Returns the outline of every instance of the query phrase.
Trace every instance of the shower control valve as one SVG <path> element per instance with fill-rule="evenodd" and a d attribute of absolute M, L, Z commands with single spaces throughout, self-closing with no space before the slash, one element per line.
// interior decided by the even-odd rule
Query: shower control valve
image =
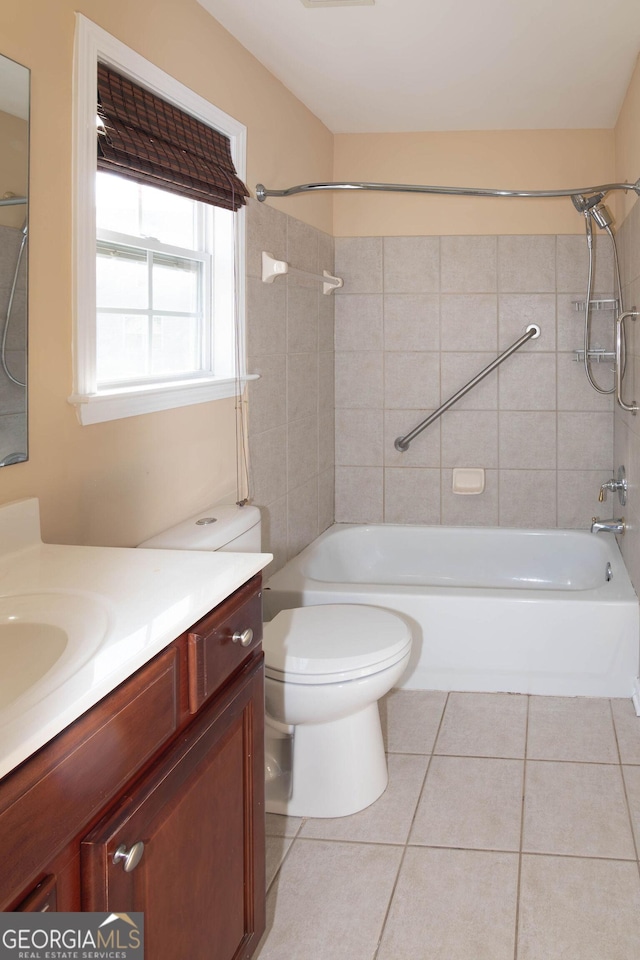
<path fill-rule="evenodd" d="M 622 506 L 626 506 L 627 492 L 627 483 L 624 466 L 621 466 L 618 471 L 617 477 L 605 482 L 601 485 L 598 499 L 602 504 L 606 499 L 607 491 L 618 492 L 619 501 Z"/>

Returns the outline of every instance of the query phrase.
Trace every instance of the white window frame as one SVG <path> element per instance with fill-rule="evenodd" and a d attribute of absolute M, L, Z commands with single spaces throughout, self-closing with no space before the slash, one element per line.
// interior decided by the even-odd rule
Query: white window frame
<path fill-rule="evenodd" d="M 101 62 L 229 137 L 234 166 L 241 180 L 246 177 L 246 127 L 113 37 L 81 14 L 76 13 L 74 100 L 73 201 L 74 323 L 73 356 L 74 375 L 73 392 L 68 401 L 75 406 L 81 425 L 91 424 L 218 399 L 238 396 L 246 379 L 244 331 L 245 211 L 242 207 L 236 212 L 235 293 L 239 320 L 235 355 L 240 366 L 235 377 L 209 377 L 142 386 L 96 390 L 96 247 L 95 176 L 97 165 L 96 107 L 97 97 L 97 65 Z"/>

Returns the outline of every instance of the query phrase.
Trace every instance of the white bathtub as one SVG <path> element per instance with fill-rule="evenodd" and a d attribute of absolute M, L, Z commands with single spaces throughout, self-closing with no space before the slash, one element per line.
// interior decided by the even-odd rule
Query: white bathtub
<path fill-rule="evenodd" d="M 264 591 L 266 620 L 282 609 L 305 605 L 342 602 L 371 604 L 400 612 L 411 622 L 414 633 L 413 656 L 401 686 L 407 689 L 514 692 L 551 695 L 629 697 L 639 669 L 639 604 L 613 536 L 578 531 L 335 524 L 269 580 Z"/>

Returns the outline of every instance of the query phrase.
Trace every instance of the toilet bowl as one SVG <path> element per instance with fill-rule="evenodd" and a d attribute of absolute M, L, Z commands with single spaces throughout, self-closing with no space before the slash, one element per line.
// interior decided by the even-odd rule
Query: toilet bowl
<path fill-rule="evenodd" d="M 377 702 L 400 679 L 408 663 L 411 647 L 411 634 L 405 622 L 395 614 L 379 608 L 354 604 L 331 604 L 280 611 L 264 628 L 267 769 L 275 759 L 268 751 L 281 748 L 278 736 L 274 742 L 270 730 L 292 729 L 291 778 L 287 794 L 279 796 L 277 778 L 267 783 L 266 807 L 268 812 L 311 817 L 341 817 L 357 812 L 374 802 L 387 786 L 387 767 Z"/>
<path fill-rule="evenodd" d="M 399 680 L 408 664 L 412 640 L 410 629 L 400 615 L 381 608 L 356 604 L 328 604 L 283 610 L 264 626 L 266 724 L 265 729 L 266 791 L 265 804 L 267 812 L 304 817 L 342 817 L 366 808 L 381 795 L 387 784 L 387 766 L 377 703 Z M 259 552 L 261 535 L 260 511 L 255 506 L 216 505 L 139 545 L 151 548 Z"/>

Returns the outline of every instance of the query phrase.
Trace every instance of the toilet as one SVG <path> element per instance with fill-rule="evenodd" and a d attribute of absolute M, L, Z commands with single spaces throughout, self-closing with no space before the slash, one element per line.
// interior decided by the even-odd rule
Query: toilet
<path fill-rule="evenodd" d="M 381 608 L 356 604 L 328 604 L 283 610 L 264 625 L 266 812 L 302 817 L 332 818 L 350 815 L 372 804 L 387 786 L 387 768 L 377 703 L 402 677 L 410 657 L 412 638 L 408 624 L 397 614 Z M 261 519 L 258 507 L 218 504 L 139 545 L 148 548 L 261 552 Z"/>

